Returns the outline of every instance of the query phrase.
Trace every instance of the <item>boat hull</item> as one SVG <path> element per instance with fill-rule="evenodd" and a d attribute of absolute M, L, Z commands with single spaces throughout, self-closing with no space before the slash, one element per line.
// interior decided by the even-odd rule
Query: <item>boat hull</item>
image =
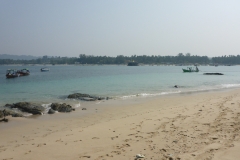
<path fill-rule="evenodd" d="M 192 70 L 182 69 L 184 73 L 185 72 L 198 72 L 200 71 Z"/>
<path fill-rule="evenodd" d="M 41 71 L 42 72 L 47 72 L 51 69 L 46 68 L 42 68 Z"/>

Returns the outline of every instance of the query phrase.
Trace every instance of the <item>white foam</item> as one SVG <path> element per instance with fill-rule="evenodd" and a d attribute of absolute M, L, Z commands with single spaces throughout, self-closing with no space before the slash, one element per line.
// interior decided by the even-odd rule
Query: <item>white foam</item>
<path fill-rule="evenodd" d="M 48 113 L 49 109 L 51 109 L 51 104 L 53 103 L 48 103 L 50 104 L 42 104 L 42 107 L 46 108 L 44 109 L 46 110 L 42 113 L 44 114 Z"/>
<path fill-rule="evenodd" d="M 120 97 L 121 99 L 125 99 L 137 97 L 149 97 L 162 95 L 173 94 L 181 93 L 183 91 L 177 90 L 179 91 L 175 91 L 163 92 L 151 94 L 152 93 L 141 93 L 134 95 L 129 95 Z"/>
<path fill-rule="evenodd" d="M 221 86 L 224 88 L 229 88 L 240 87 L 240 84 L 222 84 Z"/>

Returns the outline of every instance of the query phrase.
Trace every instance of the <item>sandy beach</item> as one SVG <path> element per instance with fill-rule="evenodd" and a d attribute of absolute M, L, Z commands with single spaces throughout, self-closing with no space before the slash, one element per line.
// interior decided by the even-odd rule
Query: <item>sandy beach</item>
<path fill-rule="evenodd" d="M 5 160 L 34 160 L 50 159 L 67 160 L 85 159 L 102 160 L 114 159 L 135 160 L 137 153 L 146 156 L 140 159 L 151 160 L 236 160 L 240 158 L 240 116 L 240 89 L 237 90 L 178 95 L 129 100 L 115 100 L 103 101 L 96 105 L 90 106 L 86 106 L 87 110 L 81 110 L 84 104 L 73 113 L 60 113 L 53 115 L 45 115 L 35 118 L 15 118 L 7 117 L 10 121 L 7 123 L 0 122 L 0 159 Z"/>

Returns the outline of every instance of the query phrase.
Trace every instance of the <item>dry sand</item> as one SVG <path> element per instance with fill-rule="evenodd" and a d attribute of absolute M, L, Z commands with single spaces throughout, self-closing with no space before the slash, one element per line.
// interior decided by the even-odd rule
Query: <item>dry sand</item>
<path fill-rule="evenodd" d="M 88 107 L 86 111 L 79 109 L 73 113 L 65 114 L 47 115 L 36 118 L 9 118 L 10 122 L 0 124 L 0 159 L 29 160 L 51 159 L 66 160 L 86 159 L 101 160 L 115 159 L 128 160 L 132 160 L 137 159 L 135 154 L 141 154 L 145 156 L 144 160 L 205 160 L 235 160 L 240 159 L 240 90 L 193 94 L 187 95 L 169 96 L 150 98 L 142 100 L 138 99 L 132 100 L 112 100 Z M 80 114 L 83 112 L 87 114 Z"/>

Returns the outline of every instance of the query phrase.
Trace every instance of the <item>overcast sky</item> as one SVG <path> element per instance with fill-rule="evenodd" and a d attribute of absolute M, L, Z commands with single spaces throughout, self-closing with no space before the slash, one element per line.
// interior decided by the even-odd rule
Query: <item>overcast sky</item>
<path fill-rule="evenodd" d="M 240 0 L 128 0 L 0 0 L 0 54 L 25 55 L 41 56 L 45 55 L 52 56 L 60 56 L 77 57 L 81 54 L 91 55 L 112 56 L 123 55 L 127 56 L 136 55 L 171 55 L 175 56 L 179 53 L 190 53 L 193 55 L 209 56 L 236 55 L 240 54 Z"/>

